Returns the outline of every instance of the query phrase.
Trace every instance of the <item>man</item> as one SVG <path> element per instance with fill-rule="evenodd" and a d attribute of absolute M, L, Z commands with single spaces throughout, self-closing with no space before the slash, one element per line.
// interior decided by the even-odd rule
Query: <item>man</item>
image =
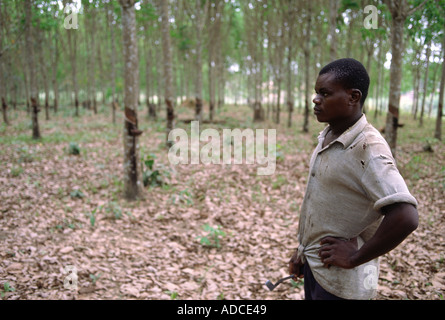
<path fill-rule="evenodd" d="M 375 298 L 379 268 L 378 257 L 393 249 L 418 227 L 417 203 L 415 198 L 410 194 L 404 181 L 397 169 L 389 147 L 384 139 L 374 127 L 368 123 L 362 110 L 369 86 L 369 76 L 361 63 L 353 59 L 341 59 L 332 62 L 323 68 L 320 72 L 315 85 L 314 112 L 319 122 L 325 122 L 329 124 L 319 135 L 319 143 L 311 158 L 308 184 L 300 215 L 298 237 L 299 247 L 289 262 L 289 272 L 297 277 L 304 277 L 305 298 L 310 300 L 325 299 L 368 299 Z"/>

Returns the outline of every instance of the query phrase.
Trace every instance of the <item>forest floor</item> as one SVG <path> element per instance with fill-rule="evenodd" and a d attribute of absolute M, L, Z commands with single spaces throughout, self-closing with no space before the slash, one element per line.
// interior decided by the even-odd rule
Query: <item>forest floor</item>
<path fill-rule="evenodd" d="M 123 121 L 120 115 L 115 126 L 103 106 L 97 116 L 82 108 L 80 118 L 73 118 L 71 111 L 62 110 L 48 121 L 44 121 L 44 111 L 40 115 L 42 141 L 31 141 L 30 117 L 24 112 L 10 111 L 11 126 L 0 126 L 0 295 L 4 299 L 304 299 L 302 282 L 287 281 L 271 292 L 263 285 L 268 279 L 273 282 L 286 275 L 288 262 L 295 249 L 299 210 L 304 194 L 310 154 L 323 127 L 311 117 L 309 134 L 301 134 L 302 116 L 297 111 L 294 115 L 292 128 L 287 128 L 287 114 L 283 112 L 280 126 L 271 122 L 252 123 L 252 111 L 246 106 L 225 106 L 216 114 L 217 124 L 202 124 L 200 129 L 247 128 L 277 128 L 277 164 L 275 175 L 257 176 L 257 165 L 169 165 L 165 143 L 165 124 L 163 120 L 149 121 L 143 108 L 139 111 L 140 127 L 144 132 L 140 140 L 140 156 L 145 159 L 154 153 L 154 169 L 160 173 L 164 184 L 144 188 L 144 199 L 128 202 L 122 198 Z M 419 200 L 420 226 L 399 247 L 382 257 L 377 299 L 444 299 L 445 281 L 445 198 L 445 145 L 431 138 L 434 126 L 432 119 L 426 119 L 423 129 L 407 115 L 401 119 L 406 124 L 399 132 L 398 165 L 412 193 Z M 78 277 L 77 290 L 65 287 L 69 266 L 76 267 Z M 376 119 L 370 114 L 367 118 L 378 128 L 383 127 L 384 117 Z M 181 119 L 192 118 L 192 110 L 178 109 Z M 178 120 L 176 125 L 190 132 L 190 124 Z M 79 147 L 80 155 L 70 155 L 69 148 L 71 141 L 73 150 Z"/>

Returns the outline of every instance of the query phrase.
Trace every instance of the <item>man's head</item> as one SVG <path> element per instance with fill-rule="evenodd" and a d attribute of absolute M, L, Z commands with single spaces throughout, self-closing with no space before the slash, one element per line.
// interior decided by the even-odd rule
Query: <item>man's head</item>
<path fill-rule="evenodd" d="M 362 107 L 368 94 L 369 85 L 370 81 L 369 76 L 364 66 L 358 61 L 354 59 L 350 58 L 342 58 L 334 61 L 328 64 L 320 70 L 319 75 L 330 73 L 334 74 L 334 80 L 336 81 L 346 89 L 357 89 L 361 91 L 362 96 L 360 102 Z"/>
<path fill-rule="evenodd" d="M 362 113 L 362 107 L 367 95 L 369 84 L 369 77 L 365 69 L 361 63 L 353 59 L 341 59 L 332 62 L 324 67 L 320 72 L 315 85 L 315 89 L 316 95 L 313 100 L 315 104 L 314 108 L 314 112 L 319 122 L 326 122 L 332 124 L 347 124 L 359 118 Z"/>

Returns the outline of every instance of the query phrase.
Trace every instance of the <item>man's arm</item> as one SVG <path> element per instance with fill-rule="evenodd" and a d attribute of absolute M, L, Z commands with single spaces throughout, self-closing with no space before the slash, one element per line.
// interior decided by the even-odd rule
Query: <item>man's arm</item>
<path fill-rule="evenodd" d="M 384 207 L 381 211 L 384 217 L 374 236 L 359 249 L 357 245 L 357 239 L 355 238 L 348 241 L 332 237 L 323 238 L 321 242 L 322 247 L 319 252 L 322 261 L 327 268 L 331 265 L 349 269 L 362 264 L 387 253 L 396 247 L 410 234 L 418 227 L 418 213 L 416 209 L 413 205 L 406 203 L 398 203 Z"/>

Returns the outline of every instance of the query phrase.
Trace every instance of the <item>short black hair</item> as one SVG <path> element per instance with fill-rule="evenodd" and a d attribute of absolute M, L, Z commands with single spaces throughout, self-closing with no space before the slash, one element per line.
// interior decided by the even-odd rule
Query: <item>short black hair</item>
<path fill-rule="evenodd" d="M 344 58 L 333 61 L 325 66 L 320 70 L 319 75 L 330 73 L 333 73 L 336 81 L 337 81 L 346 89 L 358 89 L 361 91 L 362 95 L 360 102 L 362 107 L 368 94 L 370 79 L 368 73 L 363 65 L 358 61 L 354 59 L 350 58 Z"/>

